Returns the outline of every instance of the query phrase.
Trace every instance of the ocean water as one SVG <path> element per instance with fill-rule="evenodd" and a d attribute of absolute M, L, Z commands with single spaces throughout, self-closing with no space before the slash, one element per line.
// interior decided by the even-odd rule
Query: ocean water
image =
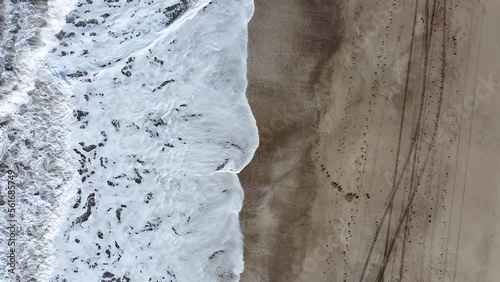
<path fill-rule="evenodd" d="M 135 0 L 77 1 L 4 1 L 1 5 L 2 21 L 0 93 L 0 122 L 1 190 L 3 195 L 7 185 L 7 171 L 15 171 L 16 199 L 16 267 L 13 274 L 4 272 L 1 281 L 204 281 L 238 281 L 243 268 L 243 244 L 238 217 L 243 198 L 243 191 L 236 174 L 250 161 L 258 144 L 257 128 L 245 95 L 246 86 L 247 24 L 253 13 L 253 2 L 249 0 L 190 1 L 186 0 L 140 1 Z M 6 257 L 9 231 L 1 230 L 0 256 Z M 0 225 L 7 224 L 7 204 L 0 205 Z M 9 267 L 1 259 L 0 268 Z"/>

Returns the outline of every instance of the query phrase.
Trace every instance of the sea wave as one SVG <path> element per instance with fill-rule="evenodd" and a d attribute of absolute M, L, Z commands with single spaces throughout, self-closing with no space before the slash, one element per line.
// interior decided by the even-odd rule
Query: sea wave
<path fill-rule="evenodd" d="M 104 281 L 120 278 L 124 281 L 208 281 L 237 281 L 243 269 L 243 246 L 238 217 L 242 205 L 243 191 L 236 175 L 251 159 L 258 144 L 257 129 L 245 95 L 246 86 L 247 24 L 253 12 L 253 2 L 249 1 L 99 1 L 78 1 L 69 9 L 67 2 L 54 1 L 45 12 L 46 25 L 42 27 L 39 46 L 29 50 L 34 62 L 26 61 L 32 76 L 17 80 L 32 86 L 19 92 L 27 98 L 12 104 L 11 111 L 2 113 L 1 150 L 5 153 L 3 171 L 15 167 L 24 190 L 19 208 L 20 226 L 37 224 L 40 230 L 52 230 L 47 237 L 25 231 L 19 245 L 44 246 L 44 251 L 28 253 L 19 250 L 23 267 L 16 270 L 24 281 L 36 277 L 40 281 Z M 7 105 L 7 97 L 13 97 L 12 90 L 6 89 L 0 104 Z M 45 209 L 42 214 L 35 207 L 40 206 Z M 18 132 L 13 142 L 12 132 Z"/>

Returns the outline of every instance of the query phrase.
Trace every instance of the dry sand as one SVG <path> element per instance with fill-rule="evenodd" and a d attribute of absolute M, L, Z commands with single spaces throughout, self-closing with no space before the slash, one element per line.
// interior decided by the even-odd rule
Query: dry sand
<path fill-rule="evenodd" d="M 495 31 L 500 24 L 500 2 L 493 0 L 409 0 L 397 1 L 255 0 L 256 10 L 250 25 L 248 96 L 260 130 L 261 144 L 252 162 L 240 175 L 246 193 L 241 220 L 245 241 L 245 269 L 242 282 L 281 281 L 500 281 L 500 224 L 497 213 L 500 209 L 499 177 L 500 165 L 500 83 L 500 35 Z"/>

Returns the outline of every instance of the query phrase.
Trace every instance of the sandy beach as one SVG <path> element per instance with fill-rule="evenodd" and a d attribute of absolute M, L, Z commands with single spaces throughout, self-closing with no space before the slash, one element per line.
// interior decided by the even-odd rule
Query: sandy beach
<path fill-rule="evenodd" d="M 256 11 L 250 25 L 248 89 L 247 94 L 259 128 L 260 146 L 251 164 L 239 175 L 245 190 L 244 208 L 240 215 L 245 243 L 245 270 L 241 281 L 282 281 L 282 273 L 289 273 L 294 265 L 300 264 L 300 258 L 304 256 L 307 242 L 305 235 L 309 227 L 309 213 L 319 187 L 312 151 L 317 141 L 321 115 L 326 109 L 327 96 L 320 93 L 316 86 L 327 63 L 339 44 L 337 30 L 340 12 L 334 2 L 328 4 L 312 1 L 282 1 L 255 1 Z"/>
<path fill-rule="evenodd" d="M 497 212 L 500 208 L 499 179 L 496 173 L 500 168 L 500 114 L 497 110 L 500 106 L 500 36 L 494 32 L 500 17 L 500 4 L 493 0 L 415 1 L 355 1 L 255 0 L 255 15 L 249 25 L 248 98 L 258 124 L 261 144 L 253 160 L 239 176 L 246 193 L 240 218 L 245 244 L 245 270 L 240 281 L 497 281 L 500 274 L 496 264 L 500 259 L 500 226 Z"/>

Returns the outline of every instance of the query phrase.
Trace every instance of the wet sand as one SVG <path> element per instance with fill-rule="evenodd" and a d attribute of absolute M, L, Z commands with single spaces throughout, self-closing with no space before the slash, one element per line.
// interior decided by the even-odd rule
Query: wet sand
<path fill-rule="evenodd" d="M 308 214 L 318 189 L 314 163 L 311 154 L 318 135 L 321 113 L 325 108 L 326 96 L 314 88 L 325 63 L 338 47 L 338 12 L 335 0 L 330 2 L 293 0 L 263 1 L 255 1 L 256 11 L 250 25 L 248 89 L 248 97 L 259 127 L 260 146 L 250 165 L 239 175 L 245 190 L 245 197 L 241 220 L 245 243 L 245 270 L 241 281 L 284 281 L 282 273 L 289 273 L 294 265 L 299 265 L 304 253 L 306 241 L 305 235 L 308 229 Z"/>
<path fill-rule="evenodd" d="M 499 23 L 500 7 L 494 0 L 476 1 L 408 1 L 256 1 L 256 12 L 250 24 L 248 97 L 260 130 L 261 143 L 254 159 L 240 175 L 246 193 L 241 221 L 245 242 L 245 270 L 241 281 L 496 281 L 500 274 L 495 265 L 500 256 L 500 230 L 497 212 L 500 208 L 499 179 L 496 175 L 500 168 L 499 98 L 500 90 L 500 38 L 494 32 Z"/>

